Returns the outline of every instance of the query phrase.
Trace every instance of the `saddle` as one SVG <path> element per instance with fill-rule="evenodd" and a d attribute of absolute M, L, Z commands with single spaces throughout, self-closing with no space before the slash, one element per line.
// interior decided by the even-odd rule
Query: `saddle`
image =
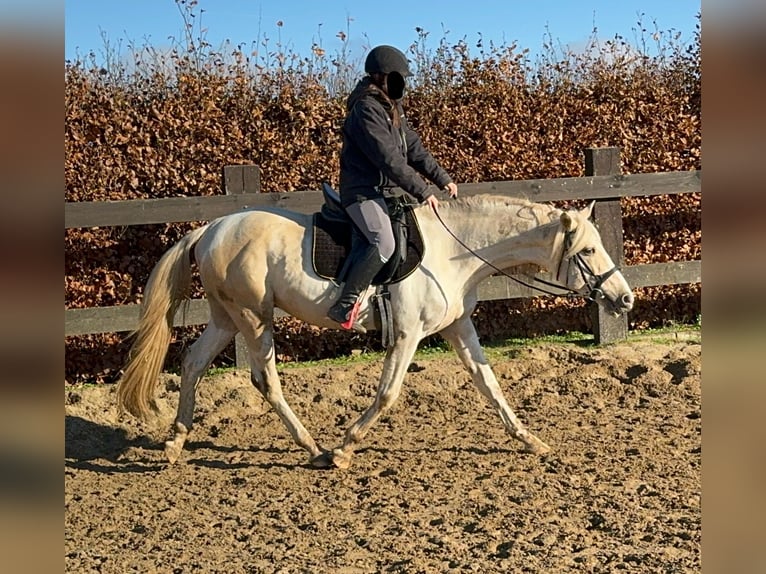
<path fill-rule="evenodd" d="M 326 279 L 342 282 L 358 256 L 366 249 L 366 240 L 347 215 L 341 204 L 339 194 L 326 183 L 322 183 L 322 190 L 325 201 L 320 211 L 313 215 L 312 266 L 317 275 Z M 377 286 L 392 284 L 401 281 L 413 272 L 421 262 L 424 252 L 424 243 L 417 220 L 414 216 L 412 206 L 404 197 L 385 197 L 396 243 L 394 254 L 372 281 L 372 285 Z"/>
<path fill-rule="evenodd" d="M 376 326 L 381 333 L 382 345 L 387 348 L 392 344 L 394 335 L 391 305 L 388 285 L 401 281 L 412 273 L 419 266 L 424 254 L 424 242 L 417 220 L 414 216 L 412 205 L 403 197 L 390 196 L 385 198 L 395 238 L 395 251 L 391 258 L 372 281 L 376 293 L 371 298 Z M 351 220 L 341 205 L 339 194 L 327 184 L 322 183 L 324 203 L 320 211 L 313 215 L 313 240 L 311 257 L 314 271 L 321 277 L 339 282 L 343 281 L 356 260 L 366 249 L 367 241 Z"/>

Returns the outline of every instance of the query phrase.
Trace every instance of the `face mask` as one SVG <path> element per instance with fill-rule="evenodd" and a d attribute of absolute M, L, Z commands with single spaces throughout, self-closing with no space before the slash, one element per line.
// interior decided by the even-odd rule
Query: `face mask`
<path fill-rule="evenodd" d="M 399 72 L 390 72 L 387 77 L 387 92 L 389 97 L 394 100 L 398 100 L 402 98 L 404 94 L 406 85 L 404 77 Z"/>

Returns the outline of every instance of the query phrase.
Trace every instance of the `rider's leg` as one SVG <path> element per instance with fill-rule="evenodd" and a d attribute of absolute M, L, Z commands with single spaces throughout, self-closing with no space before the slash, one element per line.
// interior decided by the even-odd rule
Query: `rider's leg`
<path fill-rule="evenodd" d="M 395 243 L 389 216 L 384 200 L 380 198 L 355 203 L 346 208 L 349 215 L 369 243 L 368 248 L 350 271 L 338 300 L 328 311 L 328 317 L 340 323 L 343 328 L 352 329 L 361 302 L 360 295 L 365 292 L 374 278 L 394 253 Z"/>
<path fill-rule="evenodd" d="M 340 295 L 337 301 L 328 311 L 327 316 L 337 322 L 345 329 L 352 329 L 361 302 L 359 297 L 369 286 L 372 280 L 385 263 L 380 257 L 378 249 L 375 245 L 369 245 L 363 255 L 350 271 L 344 284 Z"/>

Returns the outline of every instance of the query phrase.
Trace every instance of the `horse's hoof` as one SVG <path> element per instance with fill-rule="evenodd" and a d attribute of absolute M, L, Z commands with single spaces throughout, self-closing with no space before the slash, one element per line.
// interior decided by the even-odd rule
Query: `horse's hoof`
<path fill-rule="evenodd" d="M 174 464 L 180 458 L 182 447 L 178 446 L 175 441 L 166 441 L 164 451 L 167 459 L 170 464 Z"/>
<path fill-rule="evenodd" d="M 310 459 L 310 464 L 314 467 L 319 469 L 323 469 L 334 468 L 332 453 L 325 451 L 320 454 Z"/>
<path fill-rule="evenodd" d="M 525 444 L 524 452 L 525 452 L 537 455 L 543 455 L 548 453 L 552 450 L 551 447 L 539 439 L 532 435 L 528 435 L 530 436 L 526 437 Z"/>
<path fill-rule="evenodd" d="M 314 467 L 320 469 L 336 468 L 341 469 L 346 469 L 350 467 L 351 461 L 351 457 L 342 452 L 339 448 L 332 451 L 325 451 L 318 455 L 310 459 L 310 464 Z"/>
<path fill-rule="evenodd" d="M 351 456 L 345 453 L 340 449 L 334 449 L 331 455 L 332 459 L 332 463 L 338 468 L 343 470 L 348 469 L 351 465 Z"/>

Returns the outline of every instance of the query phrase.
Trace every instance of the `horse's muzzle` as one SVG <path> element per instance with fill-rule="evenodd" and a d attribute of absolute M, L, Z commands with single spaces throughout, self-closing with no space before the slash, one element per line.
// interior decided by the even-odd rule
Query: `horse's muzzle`
<path fill-rule="evenodd" d="M 628 291 L 620 296 L 615 301 L 611 302 L 612 310 L 611 308 L 612 313 L 616 316 L 627 313 L 633 308 L 634 302 L 634 296 L 632 292 Z"/>
<path fill-rule="evenodd" d="M 623 294 L 614 300 L 609 298 L 599 289 L 593 289 L 587 297 L 588 300 L 601 303 L 605 310 L 614 316 L 619 316 L 628 312 L 633 308 L 634 302 L 634 297 L 633 293 L 629 291 Z"/>

